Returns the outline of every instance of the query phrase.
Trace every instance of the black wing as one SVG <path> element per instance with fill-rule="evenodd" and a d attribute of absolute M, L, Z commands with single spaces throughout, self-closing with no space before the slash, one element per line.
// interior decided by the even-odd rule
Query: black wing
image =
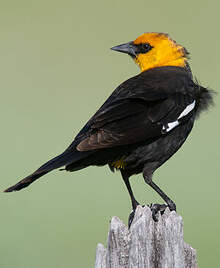
<path fill-rule="evenodd" d="M 193 113 L 195 105 L 195 92 L 191 78 L 184 68 L 172 67 L 164 67 L 147 71 L 126 81 L 118 87 L 104 104 L 89 121 L 76 138 L 77 146 L 77 150 L 82 151 L 87 151 L 113 147 L 123 145 L 135 143 L 152 138 L 156 138 L 166 134 L 181 123 L 182 119 L 187 117 Z"/>

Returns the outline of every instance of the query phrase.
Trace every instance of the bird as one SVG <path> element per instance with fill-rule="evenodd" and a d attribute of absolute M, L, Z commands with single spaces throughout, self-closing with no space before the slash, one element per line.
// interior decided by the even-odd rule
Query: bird
<path fill-rule="evenodd" d="M 18 191 L 26 187 L 50 171 L 63 167 L 63 170 L 72 172 L 92 166 L 101 166 L 108 165 L 111 171 L 119 171 L 130 196 L 132 211 L 129 217 L 129 227 L 133 219 L 135 211 L 139 203 L 136 199 L 130 184 L 130 177 L 137 174 L 142 173 L 145 182 L 160 195 L 165 204 L 151 204 L 152 215 L 155 220 L 158 212 L 163 212 L 167 206 L 171 211 L 176 209 L 176 205 L 153 180 L 153 173 L 179 150 L 192 130 L 195 121 L 203 111 L 207 110 L 213 103 L 213 95 L 211 90 L 203 86 L 193 77 L 189 63 L 189 52 L 166 33 L 146 32 L 134 40 L 111 48 L 112 50 L 129 55 L 140 68 L 140 73 L 120 84 L 103 104 L 88 121 L 64 152 L 44 164 L 34 172 L 6 190 L 5 192 Z"/>

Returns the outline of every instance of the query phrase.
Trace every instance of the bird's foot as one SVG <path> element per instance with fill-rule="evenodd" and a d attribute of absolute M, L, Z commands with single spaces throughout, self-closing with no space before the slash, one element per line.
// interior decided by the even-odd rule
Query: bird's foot
<path fill-rule="evenodd" d="M 155 222 L 159 221 L 158 220 L 158 216 L 157 215 L 159 211 L 161 214 L 162 215 L 165 211 L 168 206 L 169 205 L 163 204 L 157 204 L 153 203 L 149 206 L 152 212 L 152 217 Z"/>
<path fill-rule="evenodd" d="M 152 212 L 152 217 L 155 222 L 159 221 L 158 220 L 158 212 L 160 212 L 162 216 L 168 206 L 169 210 L 170 208 L 170 211 L 176 211 L 176 205 L 172 201 L 168 203 L 170 204 L 159 204 L 151 203 L 151 204 L 147 206 L 149 206 Z M 128 227 L 130 230 L 130 227 L 133 221 L 135 215 L 136 209 L 137 208 L 133 209 L 129 216 L 128 221 Z M 144 207 L 144 206 L 145 205 L 141 206 Z"/>
<path fill-rule="evenodd" d="M 163 204 L 155 204 L 153 203 L 149 205 L 146 205 L 151 209 L 152 215 L 153 220 L 156 222 L 158 221 L 158 212 L 162 213 L 160 214 L 162 215 L 165 211 L 168 206 L 169 205 Z M 128 221 L 128 227 L 130 230 L 130 227 L 133 221 L 135 215 L 136 209 L 133 209 L 129 216 Z M 144 206 L 145 205 L 141 206 L 144 207 Z"/>
<path fill-rule="evenodd" d="M 135 201 L 137 200 L 133 198 L 132 201 L 132 207 L 133 209 L 130 214 L 128 220 L 128 228 L 130 229 L 131 224 L 133 221 L 135 214 L 137 206 L 140 205 L 138 201 Z"/>
<path fill-rule="evenodd" d="M 134 218 L 135 213 L 136 209 L 132 210 L 129 216 L 128 221 L 128 228 L 130 229 L 131 224 Z"/>
<path fill-rule="evenodd" d="M 176 211 L 176 205 L 172 202 L 171 201 L 168 205 L 166 204 L 155 204 L 153 203 L 149 206 L 152 212 L 152 217 L 155 222 L 159 221 L 158 220 L 158 218 L 157 213 L 160 212 L 162 216 L 165 211 L 167 207 L 171 210 L 169 211 L 174 211 L 172 210 Z"/>

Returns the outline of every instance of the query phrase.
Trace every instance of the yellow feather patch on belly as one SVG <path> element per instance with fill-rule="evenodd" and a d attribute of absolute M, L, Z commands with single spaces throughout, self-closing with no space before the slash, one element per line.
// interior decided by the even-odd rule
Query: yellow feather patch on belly
<path fill-rule="evenodd" d="M 111 167 L 112 166 L 117 169 L 125 169 L 126 164 L 124 160 L 124 157 L 122 157 L 122 158 L 111 163 Z"/>

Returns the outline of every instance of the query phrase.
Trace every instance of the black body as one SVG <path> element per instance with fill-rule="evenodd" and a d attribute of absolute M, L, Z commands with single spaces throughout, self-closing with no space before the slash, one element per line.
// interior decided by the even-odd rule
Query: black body
<path fill-rule="evenodd" d="M 134 77 L 129 79 L 116 88 L 112 94 L 78 134 L 72 143 L 62 154 L 51 160 L 42 166 L 32 174 L 6 190 L 6 192 L 16 191 L 26 187 L 38 178 L 54 169 L 64 166 L 67 171 L 75 171 L 93 165 L 101 166 L 108 164 L 111 170 L 114 170 L 114 162 L 123 158 L 124 167 L 120 170 L 131 197 L 132 203 L 134 210 L 138 203 L 134 198 L 128 179 L 131 175 L 143 172 L 144 177 L 146 182 L 159 193 L 172 209 L 172 202 L 152 181 L 152 176 L 155 170 L 173 155 L 181 146 L 188 136 L 193 126 L 196 117 L 212 103 L 212 97 L 209 90 L 199 85 L 193 81 L 191 71 L 187 68 L 171 66 L 160 67 L 147 70 Z M 180 117 L 181 113 L 193 103 L 196 105 L 187 113 Z M 176 122 L 179 124 L 169 131 L 169 123 Z"/>

